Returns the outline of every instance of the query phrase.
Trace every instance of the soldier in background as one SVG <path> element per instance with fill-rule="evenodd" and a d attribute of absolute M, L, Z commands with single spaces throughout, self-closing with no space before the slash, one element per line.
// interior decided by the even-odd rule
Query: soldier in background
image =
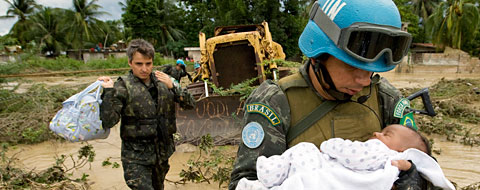
<path fill-rule="evenodd" d="M 335 137 L 353 140 L 366 141 L 373 132 L 380 131 L 389 124 L 398 123 L 400 119 L 393 117 L 395 104 L 401 97 L 401 93 L 384 79 L 373 72 L 384 72 L 394 69 L 408 51 L 412 35 L 400 30 L 401 24 L 400 13 L 392 0 L 359 1 L 355 0 L 320 0 L 315 2 L 310 13 L 310 19 L 299 40 L 299 48 L 309 59 L 299 70 L 299 72 L 282 79 L 277 83 L 268 80 L 264 82 L 250 95 L 245 104 L 245 115 L 243 119 L 242 142 L 239 146 L 228 189 L 234 190 L 240 179 L 245 178 L 249 180 L 257 179 L 256 161 L 259 156 L 281 155 L 285 150 L 301 142 L 310 142 L 318 146 L 324 141 Z M 407 171 L 402 171 L 396 183 L 397 189 L 422 189 L 426 183 L 419 175 L 413 163 Z"/>
<path fill-rule="evenodd" d="M 186 65 L 182 59 L 177 59 L 176 63 L 175 68 L 171 65 L 166 65 L 163 70 L 163 72 L 169 75 L 175 79 L 180 85 L 181 79 L 181 78 L 187 76 L 190 81 L 192 80 L 191 76 L 186 70 Z"/>
<path fill-rule="evenodd" d="M 101 85 L 105 88 L 102 97 L 103 102 L 100 107 L 100 114 L 103 127 L 107 128 L 111 128 L 121 120 L 120 135 L 122 140 L 121 153 L 121 157 L 125 180 L 128 186 L 132 189 L 146 190 L 163 189 L 163 184 L 166 174 L 169 169 L 168 159 L 173 153 L 175 148 L 174 145 L 173 135 L 176 131 L 175 118 L 175 102 L 178 102 L 183 109 L 190 109 L 194 107 L 194 101 L 191 95 L 174 84 L 168 75 L 159 71 L 152 73 L 153 66 L 154 50 L 153 46 L 145 40 L 139 39 L 131 41 L 127 49 L 129 64 L 131 69 L 127 75 L 119 77 L 115 83 L 108 77 L 101 77 L 97 80 L 105 81 Z"/>
<path fill-rule="evenodd" d="M 199 63 L 195 62 L 194 65 L 194 72 L 193 76 L 191 80 L 191 82 L 194 82 L 192 83 L 199 81 L 201 78 L 202 74 L 201 69 L 202 69 Z"/>

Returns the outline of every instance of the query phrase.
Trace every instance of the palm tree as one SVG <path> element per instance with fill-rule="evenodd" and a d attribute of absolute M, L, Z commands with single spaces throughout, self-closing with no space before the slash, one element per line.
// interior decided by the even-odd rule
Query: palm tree
<path fill-rule="evenodd" d="M 173 3 L 167 0 L 164 3 L 163 0 L 158 0 L 155 2 L 156 6 L 156 13 L 159 17 L 157 25 L 160 30 L 156 32 L 158 37 L 157 42 L 160 48 L 164 50 L 165 55 L 169 55 L 166 46 L 169 41 L 184 39 L 184 32 L 174 26 L 177 24 L 175 23 L 176 19 L 172 19 L 177 13 L 178 9 L 174 9 Z"/>
<path fill-rule="evenodd" d="M 101 25 L 105 23 L 97 18 L 97 17 L 108 13 L 98 10 L 102 7 L 95 2 L 99 0 L 91 0 L 89 3 L 88 0 L 73 0 L 73 6 L 74 4 L 73 10 L 68 10 L 68 17 L 71 21 L 69 37 L 71 38 L 73 47 L 75 47 L 79 49 L 83 49 L 85 42 L 93 39 L 93 33 L 101 31 Z"/>
<path fill-rule="evenodd" d="M 39 9 L 39 11 L 30 17 L 31 21 L 33 24 L 30 30 L 29 35 L 34 36 L 36 41 L 40 44 L 41 51 L 44 53 L 48 52 L 54 56 L 58 56 L 61 50 L 64 50 L 66 42 L 65 39 L 65 33 L 66 29 L 64 21 L 65 15 L 66 14 L 64 9 L 56 8 L 52 8 L 46 7 Z"/>
<path fill-rule="evenodd" d="M 433 37 L 432 41 L 436 44 L 442 46 L 449 46 L 457 49 L 461 49 L 462 45 L 465 41 L 473 38 L 480 22 L 480 16 L 478 8 L 473 3 L 465 3 L 464 0 L 450 0 L 443 2 L 441 2 L 435 12 L 428 18 L 426 30 L 429 35 Z"/>
<path fill-rule="evenodd" d="M 440 1 L 441 0 L 413 0 L 411 1 L 414 11 L 414 13 L 420 17 L 421 17 L 424 22 L 428 19 L 428 18 L 435 10 L 435 9 Z"/>
<path fill-rule="evenodd" d="M 6 15 L 0 16 L 0 19 L 14 18 L 17 17 L 17 21 L 12 28 L 10 32 L 11 33 L 13 37 L 17 38 L 20 42 L 22 46 L 25 46 L 28 40 L 27 41 L 28 36 L 24 34 L 26 30 L 27 31 L 29 23 L 28 22 L 28 16 L 32 14 L 34 11 L 36 7 L 40 7 L 35 3 L 35 0 L 3 0 L 10 5 L 7 11 Z"/>
<path fill-rule="evenodd" d="M 132 38 L 142 38 L 152 43 L 157 49 L 161 49 L 168 56 L 167 43 L 174 40 L 184 39 L 184 32 L 176 27 L 181 24 L 179 20 L 181 14 L 175 4 L 172 0 L 139 0 L 135 1 L 131 0 L 125 0 L 126 4 L 120 4 L 125 12 L 122 15 L 122 20 L 125 25 L 125 32 L 131 32 Z"/>
<path fill-rule="evenodd" d="M 218 26 L 234 25 L 247 24 L 252 24 L 252 17 L 249 13 L 248 7 L 249 3 L 248 1 L 239 0 L 223 1 L 216 0 L 215 3 L 216 10 L 215 11 L 215 24 Z M 257 2 L 259 7 L 264 7 L 269 4 L 260 4 L 264 2 L 264 1 Z"/>

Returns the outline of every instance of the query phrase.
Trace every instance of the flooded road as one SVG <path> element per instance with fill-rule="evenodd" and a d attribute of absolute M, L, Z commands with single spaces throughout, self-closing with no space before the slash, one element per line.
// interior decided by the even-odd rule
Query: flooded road
<path fill-rule="evenodd" d="M 446 141 L 444 137 L 438 136 L 431 136 L 435 143 L 433 149 L 442 151 L 440 155 L 434 155 L 437 159 L 448 179 L 456 183 L 461 187 L 480 181 L 480 151 L 480 147 L 472 147 Z M 83 173 L 88 174 L 92 189 L 128 189 L 124 181 L 122 168 L 113 168 L 110 166 L 102 166 L 102 162 L 111 156 L 110 162 L 118 162 L 121 166 L 120 155 L 120 146 L 119 127 L 114 127 L 108 139 L 98 140 L 89 142 L 94 148 L 96 155 L 95 159 L 90 168 L 88 165 L 74 172 L 74 178 L 81 177 Z M 15 156 L 19 159 L 19 163 L 23 168 L 40 170 L 45 169 L 53 165 L 55 161 L 54 157 L 63 154 L 67 155 L 76 153 L 83 144 L 79 143 L 63 143 L 55 141 L 50 141 L 34 145 L 19 145 L 9 151 L 8 155 L 19 153 Z M 448 79 L 465 78 L 480 78 L 480 74 L 431 73 L 422 73 L 400 74 L 392 72 L 380 74 L 385 77 L 395 86 L 399 88 L 413 87 L 418 88 L 422 88 L 430 86 L 434 84 L 442 78 Z M 98 77 L 73 77 L 51 77 L 35 78 L 27 79 L 34 83 L 38 82 L 45 83 L 49 85 L 56 84 L 76 85 L 83 84 L 87 84 L 92 82 Z M 193 153 L 179 150 L 170 158 L 171 169 L 167 175 L 167 179 L 171 181 L 177 181 L 180 179 L 179 174 L 184 165 Z M 181 189 L 218 189 L 218 184 L 196 184 L 176 185 L 170 182 L 165 182 L 166 190 Z M 232 147 L 229 151 L 236 152 L 236 147 Z M 21 85 L 19 89 L 28 89 Z M 31 85 L 31 83 L 23 84 L 24 85 Z M 478 125 L 474 127 L 480 128 Z"/>
<path fill-rule="evenodd" d="M 467 146 L 457 143 L 445 141 L 443 137 L 434 136 L 434 150 L 441 150 L 441 155 L 434 154 L 434 156 L 438 162 L 441 166 L 447 178 L 452 181 L 456 183 L 461 187 L 480 181 L 480 147 L 475 147 Z"/>
<path fill-rule="evenodd" d="M 84 167 L 74 171 L 72 179 L 80 178 L 84 172 L 89 175 L 88 179 L 91 183 L 91 188 L 101 190 L 105 189 L 124 190 L 129 189 L 126 184 L 123 177 L 123 171 L 120 159 L 120 152 L 121 140 L 119 134 L 119 126 L 115 126 L 107 139 L 90 141 L 89 142 L 93 147 L 96 154 L 95 159 L 90 166 L 87 163 Z M 80 148 L 87 144 L 55 141 L 49 141 L 34 145 L 20 145 L 11 148 L 7 155 L 10 156 L 15 154 L 21 167 L 27 170 L 43 170 L 52 166 L 55 162 L 55 157 L 63 154 L 67 156 L 71 154 L 76 158 L 77 153 Z M 194 146 L 181 146 L 178 151 L 173 154 L 169 161 L 171 167 L 166 177 L 169 181 L 180 181 L 179 174 L 182 169 L 187 169 L 184 165 L 193 154 Z M 165 182 L 165 189 L 169 190 L 184 189 L 188 190 L 199 189 L 218 189 L 218 183 L 210 184 L 205 183 L 199 184 L 188 183 L 184 185 L 180 184 L 175 184 L 171 182 Z M 121 166 L 118 168 L 113 168 L 111 166 L 102 166 L 102 162 L 109 158 L 112 163 L 117 162 Z M 68 167 L 72 167 L 72 161 L 68 160 L 64 162 Z M 231 152 L 237 149 L 232 147 Z"/>

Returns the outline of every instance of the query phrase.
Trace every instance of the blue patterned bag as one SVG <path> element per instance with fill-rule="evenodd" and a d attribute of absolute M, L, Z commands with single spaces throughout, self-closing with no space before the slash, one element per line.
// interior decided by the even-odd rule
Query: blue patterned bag
<path fill-rule="evenodd" d="M 107 138 L 111 130 L 102 128 L 102 122 L 100 119 L 100 110 L 101 98 L 100 100 L 101 85 L 102 81 L 97 81 L 92 84 L 82 91 L 72 96 L 62 103 L 63 104 L 63 108 L 57 112 L 57 113 L 50 123 L 49 128 L 58 135 L 72 142 L 85 141 L 96 139 L 103 139 Z M 94 90 L 96 92 L 90 92 Z"/>

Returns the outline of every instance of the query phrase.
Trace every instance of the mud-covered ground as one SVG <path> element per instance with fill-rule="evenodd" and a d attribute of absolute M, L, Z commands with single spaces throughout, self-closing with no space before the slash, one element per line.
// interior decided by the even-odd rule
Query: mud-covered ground
<path fill-rule="evenodd" d="M 460 135 L 454 136 L 451 138 L 459 138 L 453 142 L 448 140 L 446 136 L 432 133 L 429 137 L 433 139 L 434 143 L 435 156 L 442 167 L 447 177 L 461 187 L 480 181 L 480 148 L 476 145 L 471 146 L 462 144 Z M 96 154 L 95 159 L 93 163 L 73 172 L 72 178 L 76 178 L 81 177 L 84 173 L 89 175 L 88 182 L 91 189 L 128 189 L 123 179 L 123 172 L 121 166 L 117 169 L 110 166 L 102 166 L 102 162 L 109 158 L 111 162 L 115 162 L 120 163 L 120 139 L 118 133 L 118 127 L 114 127 L 109 137 L 103 140 L 97 140 L 89 142 L 93 147 Z M 18 160 L 16 164 L 20 167 L 26 170 L 42 170 L 51 166 L 55 161 L 54 157 L 63 154 L 67 155 L 76 153 L 84 144 L 78 143 L 68 143 L 51 140 L 39 144 L 31 145 L 18 145 L 10 148 L 7 156 L 15 155 Z M 418 89 L 432 86 L 443 79 L 447 80 L 471 78 L 476 79 L 480 79 L 480 74 L 431 73 L 419 73 L 401 74 L 391 72 L 381 74 L 386 77 L 395 87 L 409 89 L 404 92 L 411 92 L 413 88 Z M 218 184 L 214 183 L 210 184 L 204 183 L 196 184 L 190 182 L 184 185 L 173 183 L 180 180 L 179 174 L 181 170 L 186 168 L 185 164 L 189 158 L 199 150 L 196 147 L 184 144 L 177 147 L 177 151 L 170 159 L 171 170 L 167 175 L 166 189 L 218 189 Z M 31 85 L 38 83 L 46 83 L 48 87 L 60 84 L 68 86 L 76 86 L 93 82 L 98 76 L 78 77 L 70 76 L 68 77 L 54 77 L 28 78 L 21 81 L 15 81 L 3 86 L 4 88 L 15 87 L 15 91 L 19 93 L 25 92 Z M 465 105 L 474 110 L 480 108 L 480 101 L 477 99 L 467 99 L 463 95 L 456 103 L 466 103 Z M 452 120 L 451 123 L 464 123 L 468 126 L 473 129 L 472 132 L 480 132 L 480 127 L 478 123 Z M 226 154 L 235 154 L 237 147 L 232 146 L 224 150 Z M 443 114 L 438 120 L 448 117 Z M 423 122 L 433 122 L 429 120 Z M 21 86 L 17 86 L 20 82 Z"/>

